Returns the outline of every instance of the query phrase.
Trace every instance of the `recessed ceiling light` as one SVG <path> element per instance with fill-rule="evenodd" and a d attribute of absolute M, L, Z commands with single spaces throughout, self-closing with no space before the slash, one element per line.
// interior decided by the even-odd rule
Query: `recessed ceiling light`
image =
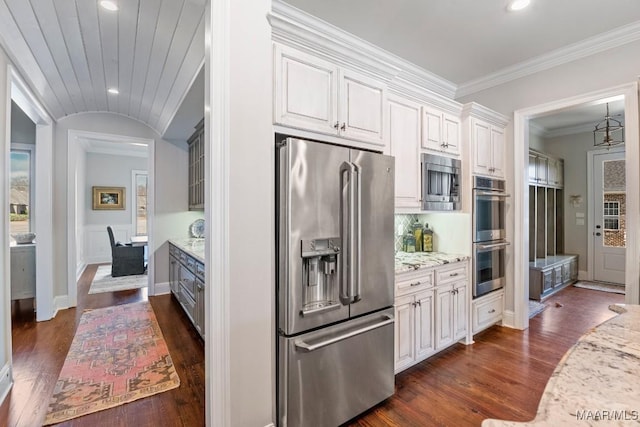
<path fill-rule="evenodd" d="M 117 88 L 109 88 L 108 91 L 108 93 L 113 94 L 119 94 L 119 92 Z"/>
<path fill-rule="evenodd" d="M 525 8 L 530 4 L 530 0 L 511 0 L 506 8 L 510 11 L 517 11 Z"/>
<path fill-rule="evenodd" d="M 117 4 L 113 1 L 106 0 L 102 0 L 101 2 L 100 0 L 100 5 L 105 9 L 111 11 L 116 11 L 119 9 L 118 8 Z"/>

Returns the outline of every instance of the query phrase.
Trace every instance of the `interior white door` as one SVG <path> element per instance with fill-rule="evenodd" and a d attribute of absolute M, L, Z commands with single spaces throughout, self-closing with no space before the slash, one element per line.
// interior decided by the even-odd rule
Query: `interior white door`
<path fill-rule="evenodd" d="M 593 168 L 594 210 L 593 214 L 594 222 L 593 238 L 594 280 L 621 284 L 625 284 L 626 209 L 625 152 L 611 152 L 593 155 Z"/>

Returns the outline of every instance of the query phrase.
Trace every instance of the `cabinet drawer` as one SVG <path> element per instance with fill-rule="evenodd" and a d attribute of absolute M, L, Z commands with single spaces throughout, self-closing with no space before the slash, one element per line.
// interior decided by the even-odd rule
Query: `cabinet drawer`
<path fill-rule="evenodd" d="M 203 280 L 204 280 L 205 276 L 205 268 L 203 264 L 198 262 L 196 262 L 195 265 L 195 270 L 196 276 Z"/>
<path fill-rule="evenodd" d="M 450 266 L 437 268 L 435 272 L 436 276 L 436 281 L 437 285 L 445 284 L 465 279 L 467 278 L 467 263 L 461 263 Z"/>
<path fill-rule="evenodd" d="M 417 271 L 403 274 L 396 277 L 396 296 L 400 296 L 427 289 L 434 285 L 434 275 L 433 270 L 424 271 L 418 270 Z"/>
<path fill-rule="evenodd" d="M 495 295 L 489 295 L 488 297 L 477 300 L 473 302 L 473 334 L 501 320 L 503 313 L 503 305 L 504 293 L 500 292 Z"/>
<path fill-rule="evenodd" d="M 176 247 L 171 244 L 169 246 L 169 253 L 175 257 L 178 258 L 180 257 L 180 250 Z"/>

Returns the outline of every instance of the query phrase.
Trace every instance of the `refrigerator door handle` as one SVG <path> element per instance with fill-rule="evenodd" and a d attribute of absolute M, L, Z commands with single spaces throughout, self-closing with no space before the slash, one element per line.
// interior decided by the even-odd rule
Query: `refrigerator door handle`
<path fill-rule="evenodd" d="M 377 323 L 360 328 L 355 330 L 349 331 L 341 335 L 337 336 L 312 344 L 310 344 L 302 340 L 295 342 L 295 346 L 302 351 L 307 352 L 311 352 L 327 346 L 347 339 L 366 332 L 388 325 L 394 323 L 394 318 L 389 315 L 385 315 L 383 320 Z"/>
<path fill-rule="evenodd" d="M 349 162 L 343 162 L 340 167 L 340 235 L 342 242 L 342 252 L 340 255 L 339 269 L 340 273 L 340 300 L 345 305 L 350 304 L 352 299 L 351 288 L 351 278 L 350 259 L 352 250 L 351 247 L 351 224 L 353 212 L 351 200 L 353 196 L 352 178 L 353 170 L 353 165 Z"/>
<path fill-rule="evenodd" d="M 354 241 L 351 247 L 351 252 L 352 260 L 351 264 L 353 272 L 352 273 L 352 282 L 351 286 L 356 288 L 351 290 L 351 294 L 353 297 L 352 302 L 358 302 L 361 298 L 361 282 L 360 278 L 361 274 L 361 239 L 362 235 L 361 230 L 361 174 L 360 167 L 352 163 L 353 167 L 353 180 L 352 178 L 355 196 L 353 202 L 354 209 L 352 235 L 354 235 Z"/>

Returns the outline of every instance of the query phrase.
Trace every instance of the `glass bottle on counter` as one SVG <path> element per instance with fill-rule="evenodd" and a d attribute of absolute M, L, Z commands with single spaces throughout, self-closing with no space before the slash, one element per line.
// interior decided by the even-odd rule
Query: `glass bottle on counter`
<path fill-rule="evenodd" d="M 412 233 L 407 233 L 404 238 L 403 241 L 403 249 L 405 252 L 414 253 L 416 249 L 416 244 L 415 237 Z"/>
<path fill-rule="evenodd" d="M 415 238 L 416 245 L 415 246 L 415 251 L 418 252 L 422 252 L 423 250 L 423 231 L 422 224 L 416 218 L 416 221 L 411 225 L 411 229 L 413 234 Z"/>
<path fill-rule="evenodd" d="M 422 232 L 423 238 L 423 251 L 428 252 L 432 252 L 433 250 L 433 230 L 429 228 L 427 223 L 425 223 L 425 226 Z"/>

